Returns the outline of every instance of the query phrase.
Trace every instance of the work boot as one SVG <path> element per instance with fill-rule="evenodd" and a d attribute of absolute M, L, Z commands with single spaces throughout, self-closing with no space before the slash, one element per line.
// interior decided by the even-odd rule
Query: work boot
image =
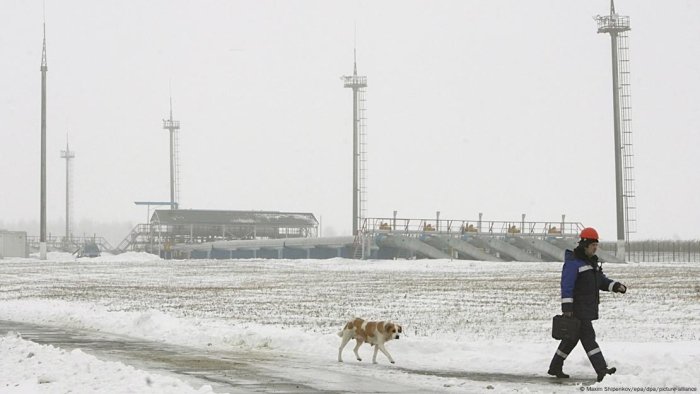
<path fill-rule="evenodd" d="M 616 372 L 616 368 L 614 367 L 610 368 L 606 368 L 597 373 L 597 382 L 601 382 L 604 379 L 605 375 L 611 375 L 615 373 Z"/>
<path fill-rule="evenodd" d="M 564 373 L 561 369 L 559 370 L 557 370 L 549 369 L 547 373 L 550 375 L 557 377 L 555 378 L 565 379 L 570 377 L 569 375 Z"/>

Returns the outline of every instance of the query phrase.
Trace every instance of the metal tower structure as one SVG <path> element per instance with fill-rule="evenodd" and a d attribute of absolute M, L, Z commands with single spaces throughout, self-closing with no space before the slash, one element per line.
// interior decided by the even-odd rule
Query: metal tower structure
<path fill-rule="evenodd" d="M 72 195 L 71 191 L 72 187 L 72 166 L 71 159 L 75 159 L 75 152 L 70 150 L 69 147 L 68 140 L 66 144 L 66 149 L 60 152 L 60 157 L 66 160 L 66 212 L 65 235 L 65 242 L 69 243 L 72 236 L 72 232 L 71 213 L 72 201 L 71 199 Z"/>
<path fill-rule="evenodd" d="M 171 209 L 177 209 L 179 204 L 179 137 L 180 121 L 173 120 L 172 101 L 172 97 L 170 97 L 170 115 L 169 119 L 163 119 L 163 129 L 169 130 L 170 144 L 170 203 Z"/>
<path fill-rule="evenodd" d="M 41 149 L 40 202 L 40 260 L 46 260 L 47 249 L 46 242 L 46 95 L 47 61 L 46 54 L 45 21 L 43 27 L 43 42 L 41 66 L 40 68 L 41 74 Z"/>
<path fill-rule="evenodd" d="M 343 76 L 344 87 L 353 89 L 353 200 L 352 227 L 353 235 L 358 236 L 358 230 L 361 226 L 362 218 L 365 217 L 366 195 L 366 139 L 365 92 L 367 85 L 367 76 L 357 76 L 356 51 L 354 51 L 354 71 L 352 76 Z"/>
<path fill-rule="evenodd" d="M 616 190 L 617 224 L 617 258 L 625 259 L 625 249 L 629 244 L 629 234 L 636 232 L 635 179 L 634 175 L 631 115 L 631 101 L 628 35 L 627 33 L 630 29 L 630 21 L 628 16 L 618 15 L 615 10 L 614 0 L 610 0 L 610 15 L 595 17 L 598 27 L 597 33 L 610 34 L 611 40 L 614 125 Z"/>

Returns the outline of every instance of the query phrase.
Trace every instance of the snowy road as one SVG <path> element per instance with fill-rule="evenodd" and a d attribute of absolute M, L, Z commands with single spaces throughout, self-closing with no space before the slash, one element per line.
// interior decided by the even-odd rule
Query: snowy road
<path fill-rule="evenodd" d="M 193 385 L 209 384 L 214 390 L 222 392 L 317 392 L 312 387 L 264 374 L 265 370 L 270 364 L 270 357 L 263 354 L 216 354 L 203 354 L 195 349 L 86 330 L 69 329 L 6 321 L 0 321 L 0 335 L 12 331 L 20 333 L 23 338 L 41 344 L 47 344 L 67 350 L 80 349 L 85 352 L 106 360 L 122 362 L 140 369 L 176 374 L 181 379 Z"/>

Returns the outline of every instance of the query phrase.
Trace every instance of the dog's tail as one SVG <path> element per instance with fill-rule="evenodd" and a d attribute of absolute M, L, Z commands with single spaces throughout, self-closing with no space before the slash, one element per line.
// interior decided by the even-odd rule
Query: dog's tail
<path fill-rule="evenodd" d="M 339 337 L 343 337 L 346 330 L 351 330 L 354 334 L 355 329 L 353 323 L 353 321 L 350 321 L 346 323 L 342 330 L 337 333 L 337 334 Z"/>

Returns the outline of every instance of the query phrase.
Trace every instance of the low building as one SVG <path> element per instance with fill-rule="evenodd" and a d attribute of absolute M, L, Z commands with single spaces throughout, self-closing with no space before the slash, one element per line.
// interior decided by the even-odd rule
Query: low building
<path fill-rule="evenodd" d="M 0 258 L 9 257 L 19 257 L 24 258 L 28 257 L 27 235 L 26 232 L 20 231 L 12 231 L 0 230 Z"/>
<path fill-rule="evenodd" d="M 297 238 L 310 238 L 318 236 L 318 221 L 312 213 L 301 213 L 270 211 L 237 211 L 182 209 L 174 210 L 164 209 L 154 211 L 148 226 L 141 229 L 137 229 L 128 237 L 129 243 L 128 247 L 132 250 L 143 250 L 168 257 L 172 246 L 180 244 L 196 244 L 210 242 L 234 240 L 255 240 Z"/>

